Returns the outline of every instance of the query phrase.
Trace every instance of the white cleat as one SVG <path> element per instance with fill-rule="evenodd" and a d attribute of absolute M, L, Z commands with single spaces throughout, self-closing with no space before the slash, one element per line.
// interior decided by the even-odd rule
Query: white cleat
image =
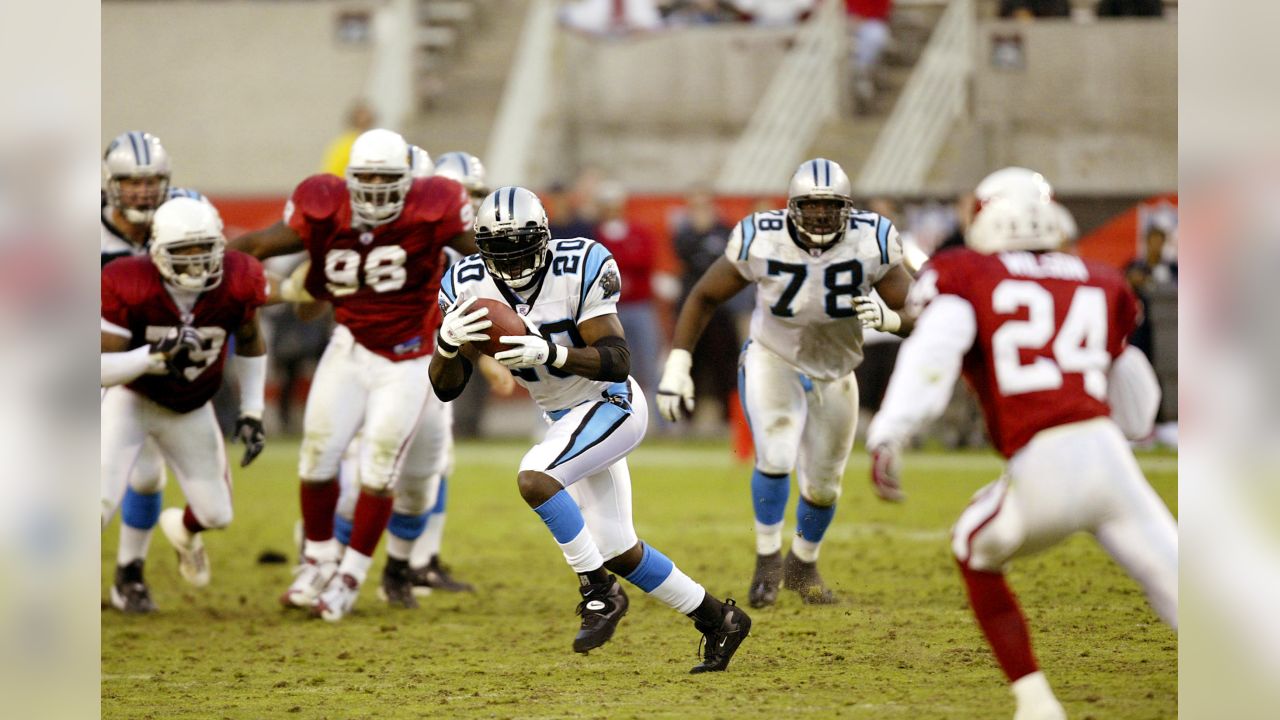
<path fill-rule="evenodd" d="M 1067 716 L 1065 710 L 1053 693 L 1042 672 L 1037 671 L 1021 678 L 1012 684 L 1011 689 L 1017 701 L 1017 708 L 1013 720 L 1066 720 Z"/>
<path fill-rule="evenodd" d="M 160 515 L 159 524 L 165 537 L 176 550 L 179 562 L 179 571 L 184 580 L 196 587 L 203 587 L 209 584 L 211 577 L 211 567 L 200 535 L 189 532 L 183 523 L 183 510 L 175 507 L 164 510 Z"/>
<path fill-rule="evenodd" d="M 287 607 L 312 608 L 337 571 L 338 563 L 331 560 L 325 561 L 304 557 L 302 563 L 295 567 L 295 580 L 280 598 L 281 604 Z"/>
<path fill-rule="evenodd" d="M 360 585 L 356 578 L 346 572 L 335 575 L 321 594 L 312 610 L 312 614 L 329 622 L 337 622 L 350 612 L 354 605 L 360 589 Z"/>

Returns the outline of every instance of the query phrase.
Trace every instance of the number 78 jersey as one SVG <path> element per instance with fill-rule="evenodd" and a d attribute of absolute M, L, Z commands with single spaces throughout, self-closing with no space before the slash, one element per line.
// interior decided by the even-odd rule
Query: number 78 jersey
<path fill-rule="evenodd" d="M 853 305 L 853 297 L 870 294 L 874 285 L 902 260 L 901 242 L 890 221 L 876 213 L 853 211 L 843 237 L 832 247 L 818 254 L 801 247 L 792 238 L 786 210 L 756 213 L 745 218 L 733 229 L 724 254 L 745 279 L 757 285 L 756 304 L 750 326 L 750 338 L 782 358 L 811 379 L 828 381 L 847 376 L 862 362 L 862 328 Z"/>

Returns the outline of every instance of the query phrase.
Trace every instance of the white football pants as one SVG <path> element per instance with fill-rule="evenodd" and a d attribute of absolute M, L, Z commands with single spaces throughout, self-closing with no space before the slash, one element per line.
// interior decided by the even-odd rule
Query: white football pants
<path fill-rule="evenodd" d="M 231 482 L 222 434 L 210 402 L 189 413 L 174 412 L 121 385 L 108 388 L 102 399 L 101 458 L 101 506 L 103 527 L 110 521 L 123 497 L 127 484 L 146 454 L 147 442 L 151 440 L 176 477 L 197 520 L 207 528 L 223 528 L 232 521 Z"/>
<path fill-rule="evenodd" d="M 788 475 L 798 469 L 798 482 L 802 495 L 816 506 L 830 506 L 838 500 L 847 460 L 853 446 L 858 414 L 858 388 L 854 373 L 832 381 L 810 380 L 775 354 L 756 342 L 749 342 L 741 354 L 739 364 L 739 389 L 755 446 L 756 470 L 773 475 Z"/>
<path fill-rule="evenodd" d="M 1155 612 L 1170 625 L 1177 628 L 1177 589 L 1178 545 L 1176 523 L 1167 507 L 1146 481 L 1122 433 L 1110 418 L 1098 418 L 1041 431 L 1009 460 L 1004 476 L 977 492 L 951 532 L 954 557 L 972 569 L 1000 573 L 1008 561 L 1051 547 L 1080 530 L 1093 534 L 1109 554 L 1143 587 Z"/>
<path fill-rule="evenodd" d="M 647 427 L 648 411 L 644 394 L 637 383 L 629 378 L 627 382 L 615 385 L 618 391 L 611 401 L 588 402 L 574 407 L 552 421 L 545 438 L 526 453 L 519 466 L 521 472 L 531 470 L 546 473 L 561 483 L 580 507 L 586 526 L 606 562 L 634 546 L 638 541 L 632 518 L 630 474 L 625 457 L 642 441 Z"/>
<path fill-rule="evenodd" d="M 304 481 L 323 481 L 335 478 L 339 473 L 339 462 L 358 432 L 362 436 L 358 452 L 359 484 L 376 492 L 385 491 L 395 482 L 406 459 L 407 450 L 431 392 L 428 370 L 430 356 L 395 362 L 376 354 L 357 343 L 347 328 L 337 325 L 314 375 L 304 414 L 304 432 L 299 461 L 299 476 Z"/>

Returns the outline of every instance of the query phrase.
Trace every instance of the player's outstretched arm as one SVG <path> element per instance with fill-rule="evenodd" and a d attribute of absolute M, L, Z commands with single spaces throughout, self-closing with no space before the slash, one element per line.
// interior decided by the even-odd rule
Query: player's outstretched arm
<path fill-rule="evenodd" d="M 913 279 L 903 266 L 899 264 L 894 266 L 874 287 L 879 298 L 872 296 L 862 296 L 854 299 L 855 308 L 864 327 L 890 332 L 904 337 L 910 334 L 915 324 L 915 318 L 907 309 L 907 299 Z"/>
<path fill-rule="evenodd" d="M 570 348 L 546 341 L 525 318 L 531 334 L 523 336 L 503 336 L 499 338 L 501 342 L 512 345 L 512 349 L 497 353 L 494 358 L 508 368 L 517 369 L 546 365 L 589 379 L 616 382 L 626 381 L 630 371 L 630 355 L 622 327 L 616 315 L 611 313 L 584 320 L 578 327 L 579 334 L 588 347 Z"/>
<path fill-rule="evenodd" d="M 233 363 L 239 386 L 240 402 L 239 415 L 232 435 L 245 444 L 245 451 L 240 463 L 241 467 L 248 466 L 265 448 L 265 433 L 262 418 L 265 407 L 265 383 L 267 364 L 265 339 L 262 334 L 257 310 L 236 332 L 236 352 Z"/>
<path fill-rule="evenodd" d="M 658 390 L 657 403 L 660 413 L 669 421 L 676 422 L 685 414 L 692 414 L 694 407 L 694 384 L 691 376 L 692 360 L 691 352 L 718 307 L 741 291 L 750 283 L 726 257 L 720 257 L 707 270 L 694 286 L 679 313 L 671 351 L 668 356 Z"/>
<path fill-rule="evenodd" d="M 178 355 L 200 350 L 200 341 L 194 330 L 188 328 L 181 330 L 175 328 L 164 338 L 156 343 L 129 350 L 130 339 L 123 327 L 107 329 L 105 323 L 101 335 L 101 369 L 100 382 L 102 387 L 126 384 L 145 374 L 165 374 L 171 371 L 170 365 Z"/>
<path fill-rule="evenodd" d="M 283 220 L 269 227 L 247 233 L 229 241 L 228 247 L 251 255 L 260 260 L 266 258 L 298 252 L 305 248 L 300 236 Z"/>

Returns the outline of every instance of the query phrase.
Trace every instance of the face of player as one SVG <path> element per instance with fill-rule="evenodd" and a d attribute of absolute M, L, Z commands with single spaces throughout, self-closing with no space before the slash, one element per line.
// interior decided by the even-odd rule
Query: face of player
<path fill-rule="evenodd" d="M 403 176 L 399 174 L 367 173 L 356 173 L 355 178 L 362 184 L 370 186 L 388 186 L 384 188 L 370 188 L 371 198 L 360 198 L 378 205 L 396 203 L 401 200 L 401 193 L 397 184 Z"/>
<path fill-rule="evenodd" d="M 156 210 L 164 201 L 167 188 L 167 178 L 159 176 L 150 176 L 146 177 L 128 177 L 116 179 L 119 189 L 119 200 L 121 208 L 145 212 Z"/>
<path fill-rule="evenodd" d="M 533 279 L 546 261 L 547 234 L 544 230 L 539 229 L 519 232 L 513 235 L 488 237 L 477 237 L 476 242 L 488 270 L 494 277 L 505 282 L 513 288 L 520 289 Z"/>
<path fill-rule="evenodd" d="M 194 278 L 209 277 L 216 273 L 221 263 L 221 254 L 216 252 L 215 243 L 211 242 L 200 242 L 171 248 L 169 252 L 170 260 L 174 273 Z"/>
<path fill-rule="evenodd" d="M 847 212 L 845 203 L 841 200 L 829 198 L 816 198 L 796 200 L 797 221 L 808 233 L 816 235 L 825 235 L 838 233 L 847 221 Z"/>

